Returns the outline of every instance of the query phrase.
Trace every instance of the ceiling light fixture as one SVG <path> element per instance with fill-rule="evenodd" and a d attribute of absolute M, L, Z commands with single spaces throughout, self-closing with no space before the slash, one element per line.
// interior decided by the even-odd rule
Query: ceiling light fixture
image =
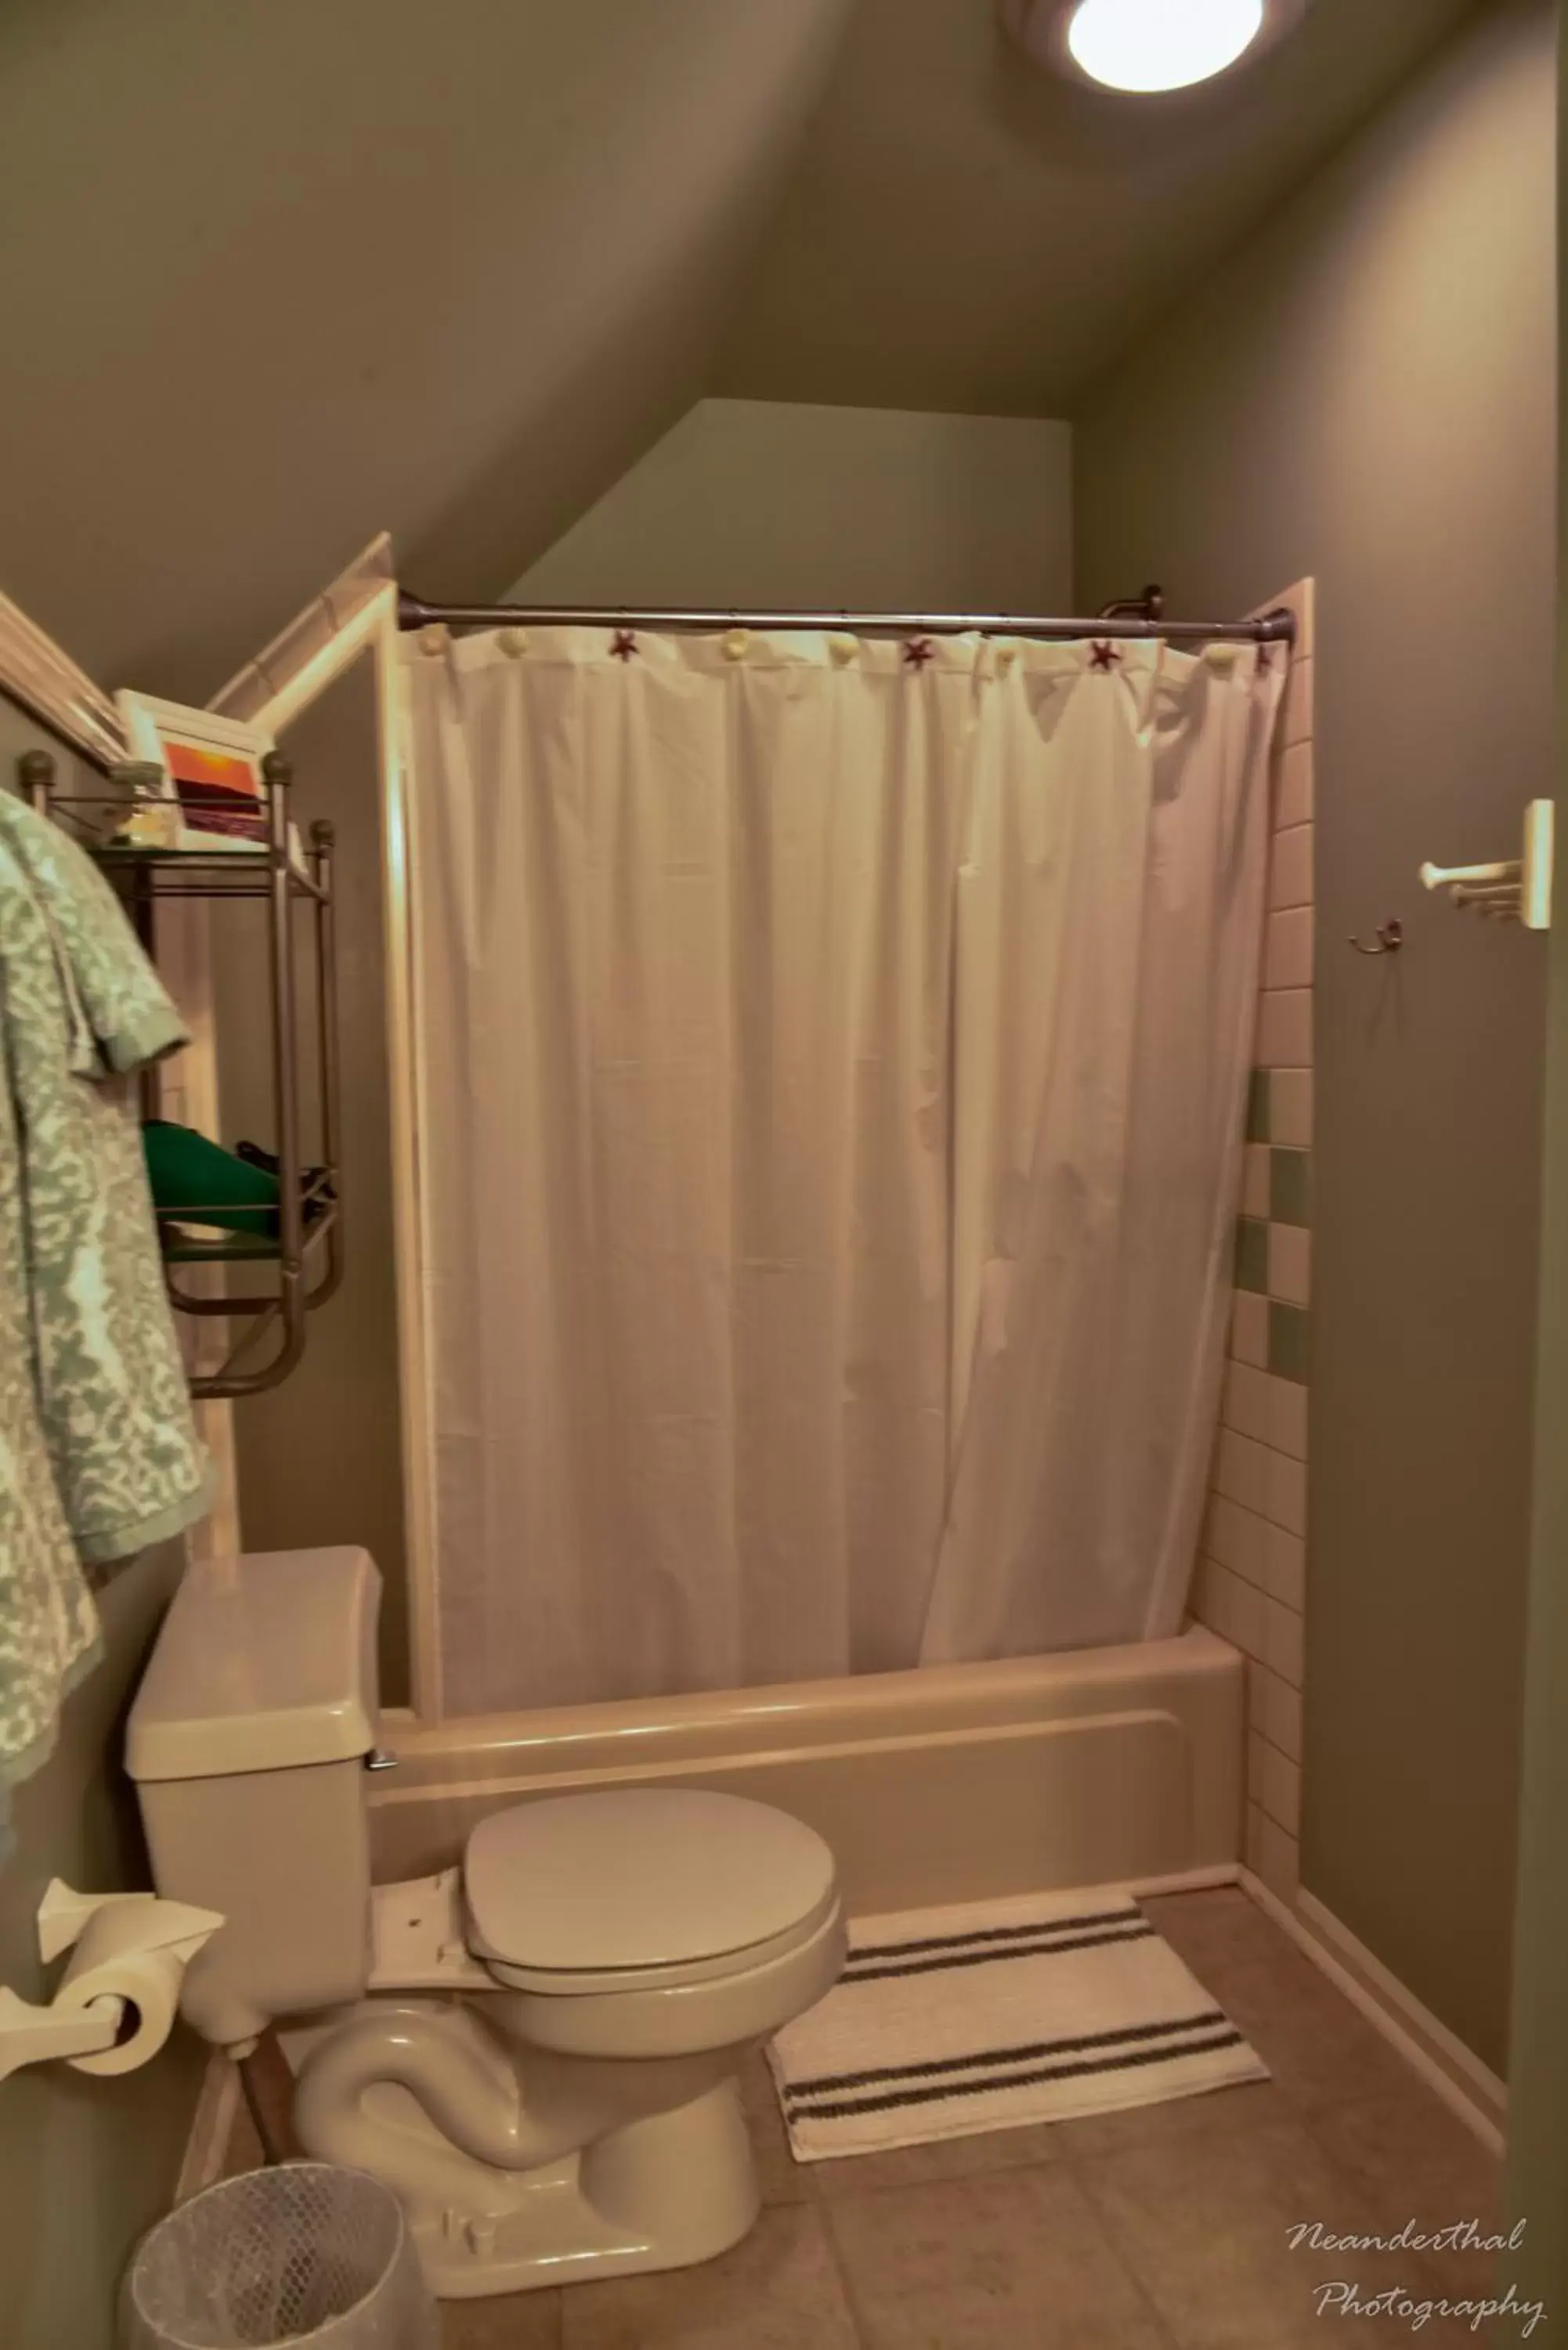
<path fill-rule="evenodd" d="M 1071 56 L 1088 77 L 1116 90 L 1145 92 L 1180 88 L 1214 77 L 1234 64 L 1254 42 L 1264 22 L 1263 0 L 1187 0 L 1187 5 L 1167 0 L 1081 0 L 1068 20 L 1066 36 Z"/>
<path fill-rule="evenodd" d="M 1075 78 L 1120 92 L 1147 94 L 1180 89 L 1210 79 L 1271 47 L 1300 17 L 1307 0 L 1002 0 L 1002 14 L 1009 30 L 1036 62 L 1052 65 Z"/>

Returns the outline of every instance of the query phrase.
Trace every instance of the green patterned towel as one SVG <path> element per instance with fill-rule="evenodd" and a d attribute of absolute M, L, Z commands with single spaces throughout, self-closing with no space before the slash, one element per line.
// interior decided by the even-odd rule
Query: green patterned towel
<path fill-rule="evenodd" d="M 81 1564 L 121 1558 L 185 1529 L 208 1507 L 208 1477 L 164 1288 L 129 1073 L 185 1042 L 185 1030 L 105 879 L 61 830 L 0 789 L 0 1782 L 22 1775 L 47 1755 L 64 1693 L 96 1658 L 97 1616 Z"/>

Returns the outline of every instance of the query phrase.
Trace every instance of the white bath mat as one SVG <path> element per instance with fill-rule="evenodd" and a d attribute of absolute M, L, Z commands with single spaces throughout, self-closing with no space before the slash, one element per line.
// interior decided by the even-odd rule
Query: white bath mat
<path fill-rule="evenodd" d="M 1100 1890 L 865 1918 L 851 1925 L 846 1973 L 823 2001 L 775 2036 L 769 2055 L 795 2158 L 810 2161 L 1135 2106 L 1269 2077 L 1255 2054 L 1128 1895 Z"/>

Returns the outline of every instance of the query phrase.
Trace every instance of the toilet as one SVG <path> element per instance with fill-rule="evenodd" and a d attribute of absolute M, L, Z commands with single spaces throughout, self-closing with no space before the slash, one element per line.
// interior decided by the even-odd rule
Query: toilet
<path fill-rule="evenodd" d="M 187 1569 L 145 1671 L 127 1727 L 127 1767 L 136 1783 L 159 1892 L 222 1912 L 226 1923 L 186 1970 L 181 2011 L 202 2037 L 240 2057 L 276 2022 L 297 2054 L 295 2128 L 306 2153 L 379 2175 L 401 2198 L 433 2292 L 456 2298 L 684 2265 L 716 2257 L 752 2226 L 760 2200 L 736 2081 L 745 2053 L 826 1993 L 843 1964 L 844 1931 L 832 1853 L 813 1830 L 771 1805 L 688 1787 L 611 1788 L 535 1798 L 493 1811 L 472 1830 L 460 1865 L 412 1882 L 371 1887 L 367 1773 L 382 1768 L 374 1659 L 380 1578 L 366 1551 L 344 1547 L 197 1561 Z"/>

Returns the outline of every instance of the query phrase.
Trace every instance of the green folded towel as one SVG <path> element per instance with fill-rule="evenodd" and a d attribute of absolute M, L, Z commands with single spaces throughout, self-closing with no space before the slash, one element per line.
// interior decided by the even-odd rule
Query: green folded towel
<path fill-rule="evenodd" d="M 158 1210 L 192 1225 L 270 1237 L 277 1236 L 279 1186 L 275 1173 L 267 1172 L 188 1128 L 171 1121 L 149 1119 L 142 1127 L 143 1148 L 153 1200 Z"/>

